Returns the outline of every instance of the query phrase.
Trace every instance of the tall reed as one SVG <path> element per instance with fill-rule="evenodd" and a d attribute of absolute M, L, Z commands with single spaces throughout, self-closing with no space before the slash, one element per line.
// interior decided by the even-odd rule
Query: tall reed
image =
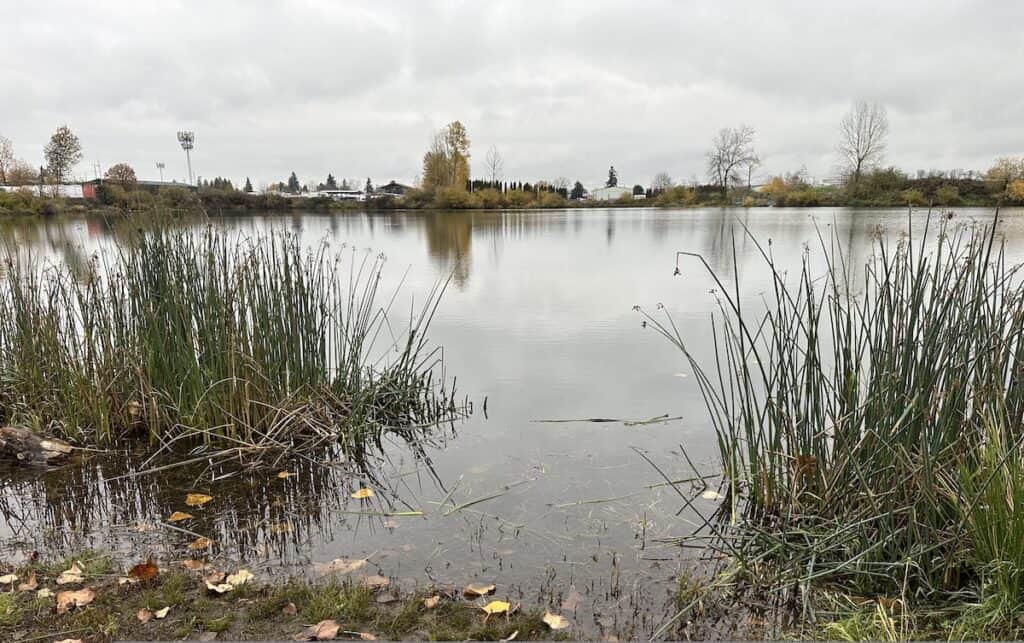
<path fill-rule="evenodd" d="M 920 239 L 907 236 L 894 243 L 877 235 L 872 256 L 862 265 L 852 266 L 833 239 L 819 239 L 824 266 L 816 268 L 807 254 L 795 281 L 777 264 L 770 246 L 757 245 L 773 283 L 761 308 L 743 299 L 738 281 L 723 283 L 705 263 L 717 283 L 720 308 L 713 325 L 716 358 L 710 366 L 698 362 L 670 320 L 648 316 L 654 327 L 676 345 L 691 362 L 716 432 L 733 521 L 726 550 L 750 568 L 772 560 L 772 570 L 793 587 L 828 582 L 855 593 L 930 596 L 955 592 L 975 582 L 985 567 L 1024 565 L 1024 533 L 1006 528 L 1024 522 L 1024 498 L 1020 450 L 1024 435 L 1024 287 L 995 230 L 998 215 L 991 225 L 966 227 L 929 223 Z M 992 517 L 999 515 L 1005 527 L 994 530 Z"/>
<path fill-rule="evenodd" d="M 393 337 L 395 323 L 379 294 L 383 258 L 350 250 L 334 252 L 324 243 L 307 252 L 294 236 L 271 235 L 249 243 L 210 228 L 200 234 L 162 231 L 142 233 L 109 256 L 94 258 L 84 272 L 64 265 L 48 266 L 8 253 L 8 275 L 0 290 L 0 403 L 6 422 L 26 424 L 81 442 L 107 444 L 129 434 L 146 434 L 155 442 L 185 436 L 226 444 L 292 447 L 299 443 L 338 441 L 352 450 L 385 430 L 418 427 L 457 416 L 452 390 L 445 388 L 439 349 L 429 347 L 425 334 L 445 286 L 442 282 L 429 293 L 421 310 L 410 318 L 407 336 Z"/>

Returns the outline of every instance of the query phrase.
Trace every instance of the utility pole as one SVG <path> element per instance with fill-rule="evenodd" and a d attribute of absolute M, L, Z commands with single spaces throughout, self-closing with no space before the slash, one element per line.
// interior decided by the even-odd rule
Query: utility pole
<path fill-rule="evenodd" d="M 179 131 L 177 134 L 177 138 L 186 155 L 188 169 L 189 185 L 193 185 L 193 178 L 190 157 L 190 152 L 194 147 L 194 132 L 190 131 Z"/>
<path fill-rule="evenodd" d="M 159 171 L 160 175 L 160 181 L 162 184 L 164 180 L 163 175 L 163 171 L 165 167 L 165 163 L 161 162 L 156 162 L 156 166 Z"/>

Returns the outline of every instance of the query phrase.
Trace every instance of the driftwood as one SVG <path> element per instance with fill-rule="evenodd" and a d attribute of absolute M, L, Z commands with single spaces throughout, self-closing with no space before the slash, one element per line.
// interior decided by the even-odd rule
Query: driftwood
<path fill-rule="evenodd" d="M 0 458 L 12 459 L 25 464 L 45 464 L 64 457 L 71 453 L 73 449 L 69 444 L 58 439 L 46 436 L 41 436 L 25 428 L 9 427 L 0 427 Z"/>

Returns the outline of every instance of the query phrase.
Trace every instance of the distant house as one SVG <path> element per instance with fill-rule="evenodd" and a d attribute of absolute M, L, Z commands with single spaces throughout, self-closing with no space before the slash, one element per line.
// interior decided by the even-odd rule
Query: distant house
<path fill-rule="evenodd" d="M 617 200 L 625 196 L 632 196 L 632 189 L 627 187 L 603 187 L 594 189 L 589 192 L 589 198 L 594 200 L 603 201 L 612 201 Z"/>
<path fill-rule="evenodd" d="M 360 201 L 365 200 L 366 196 L 363 191 L 359 190 L 343 189 L 325 189 L 306 195 L 299 196 L 321 197 L 328 198 L 338 201 Z"/>
<path fill-rule="evenodd" d="M 377 187 L 375 191 L 378 194 L 387 194 L 397 196 L 404 195 L 411 187 L 398 183 L 393 180 L 385 185 Z"/>
<path fill-rule="evenodd" d="M 176 187 L 192 191 L 198 191 L 198 187 L 193 185 L 171 181 L 138 180 L 133 184 L 132 188 L 138 190 L 144 190 L 155 194 L 164 188 Z M 82 193 L 81 198 L 92 199 L 98 198 L 98 193 L 99 187 L 105 183 L 110 184 L 118 184 L 115 182 L 104 179 L 94 179 L 82 183 L 80 187 Z"/>
<path fill-rule="evenodd" d="M 7 192 L 13 192 L 26 191 L 36 195 L 52 197 L 53 196 L 75 199 L 90 198 L 89 193 L 84 189 L 85 185 L 75 184 L 64 184 L 58 185 L 46 184 L 42 185 L 37 184 L 31 185 L 10 186 L 0 185 L 0 191 Z"/>

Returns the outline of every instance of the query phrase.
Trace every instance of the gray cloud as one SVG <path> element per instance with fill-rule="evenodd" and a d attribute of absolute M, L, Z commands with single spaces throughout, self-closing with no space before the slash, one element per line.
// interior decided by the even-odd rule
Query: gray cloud
<path fill-rule="evenodd" d="M 338 176 L 412 180 L 433 130 L 456 117 L 467 125 L 478 161 L 492 143 L 503 152 L 507 177 L 528 180 L 564 176 L 595 184 L 613 162 L 625 183 L 646 182 L 661 169 L 681 178 L 704 175 L 703 151 L 718 128 L 744 123 L 755 126 L 765 174 L 807 166 L 813 175 L 826 176 L 835 163 L 836 124 L 853 100 L 861 98 L 886 103 L 892 123 L 888 161 L 903 168 L 985 168 L 997 155 L 1024 154 L 1024 70 L 1024 42 L 1018 36 L 1024 5 L 1011 2 L 704 2 L 587 0 L 530 2 L 337 2 L 328 0 L 101 2 L 12 0 L 0 45 L 0 130 L 27 160 L 38 164 L 43 143 L 57 125 L 66 122 L 82 137 L 87 159 L 77 170 L 84 177 L 93 163 L 131 162 L 143 176 L 155 175 L 155 161 L 166 161 L 169 175 L 182 177 L 185 165 L 173 133 L 184 127 L 197 131 L 196 173 L 268 182 L 295 170 L 304 181 L 319 181 L 330 171 Z"/>

